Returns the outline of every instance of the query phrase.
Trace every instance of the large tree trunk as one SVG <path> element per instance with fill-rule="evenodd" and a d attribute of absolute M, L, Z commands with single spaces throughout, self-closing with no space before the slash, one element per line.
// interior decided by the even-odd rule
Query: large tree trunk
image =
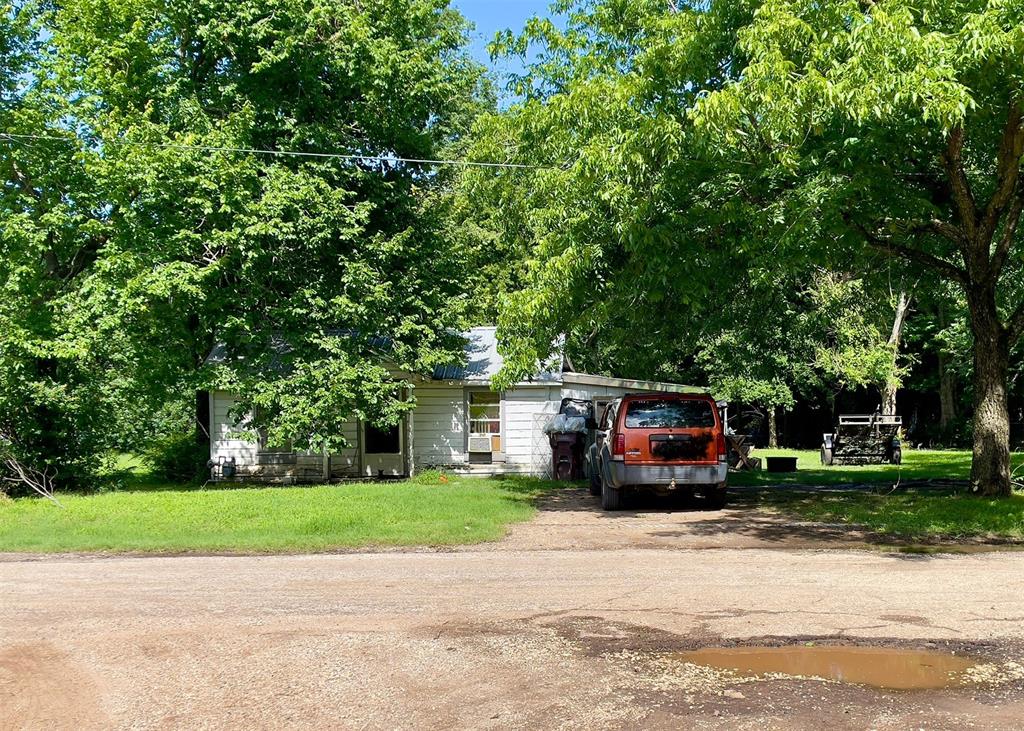
<path fill-rule="evenodd" d="M 1024 215 L 1024 184 L 1021 179 L 1024 150 L 1024 102 L 1012 95 L 997 152 L 994 174 L 988 182 L 994 184 L 986 202 L 978 199 L 965 159 L 966 134 L 962 125 L 953 127 L 946 136 L 946 149 L 939 155 L 946 177 L 940 184 L 943 193 L 935 199 L 941 206 L 949 203 L 953 221 L 936 218 L 924 223 L 915 221 L 909 229 L 949 243 L 946 256 L 892 239 L 888 234 L 867 233 L 871 245 L 929 269 L 962 286 L 968 300 L 974 344 L 974 448 L 971 479 L 971 491 L 985 496 L 1007 496 L 1011 494 L 1008 403 L 1008 353 L 1013 342 L 1024 334 L 1024 301 L 1018 300 L 1005 324 L 996 306 L 996 292 L 1005 276 L 1007 263 L 1019 256 L 1020 237 L 1018 227 Z M 987 158 L 990 152 L 979 147 L 971 153 Z M 949 257 L 956 250 L 963 265 Z M 888 221 L 877 230 L 890 228 Z"/>
<path fill-rule="evenodd" d="M 773 406 L 768 409 L 768 447 L 772 449 L 778 448 L 777 408 Z"/>
<path fill-rule="evenodd" d="M 987 496 L 1007 496 L 1011 495 L 1009 431 L 1010 425 L 1007 395 L 1009 352 L 1009 338 L 997 312 L 994 292 L 970 297 L 972 327 L 974 338 L 974 437 L 971 479 L 971 492 Z"/>

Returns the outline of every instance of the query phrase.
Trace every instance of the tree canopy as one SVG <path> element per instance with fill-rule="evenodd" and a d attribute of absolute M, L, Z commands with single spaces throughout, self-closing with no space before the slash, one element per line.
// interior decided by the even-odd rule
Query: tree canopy
<path fill-rule="evenodd" d="M 1018 181 L 1024 144 L 1020 94 L 1024 41 L 1019 2 L 817 2 L 794 0 L 695 3 L 607 2 L 562 3 L 569 19 L 564 30 L 538 19 L 521 34 L 497 39 L 495 53 L 537 53 L 516 86 L 524 98 L 508 112 L 481 120 L 474 156 L 505 155 L 545 167 L 536 173 L 513 172 L 469 182 L 468 193 L 528 214 L 501 234 L 529 241 L 528 287 L 509 295 L 501 320 L 511 374 L 525 372 L 559 332 L 610 334 L 627 358 L 661 359 L 665 348 L 706 331 L 719 332 L 752 281 L 785 282 L 787 275 L 816 265 L 862 278 L 873 276 L 894 256 L 917 277 L 958 284 L 968 305 L 974 340 L 975 446 L 974 489 L 1004 495 L 1010 490 L 1006 396 L 1008 352 L 1024 329 L 1019 224 L 1024 192 Z"/>
<path fill-rule="evenodd" d="M 467 24 L 441 0 L 371 0 L 357 4 L 312 0 L 233 1 L 73 0 L 8 9 L 3 13 L 4 95 L 0 165 L 4 171 L 0 323 L 0 377 L 19 381 L 1 397 L 21 406 L 23 422 L 3 429 L 8 449 L 50 472 L 75 461 L 57 449 L 58 443 L 92 461 L 108 443 L 120 407 L 151 408 L 172 392 L 201 385 L 231 386 L 249 408 L 258 405 L 262 426 L 319 450 L 342 432 L 337 425 L 354 415 L 393 422 L 403 408 L 401 387 L 380 364 L 379 336 L 388 338 L 387 358 L 413 373 L 462 354 L 451 332 L 461 319 L 463 258 L 440 236 L 442 226 L 428 199 L 451 182 L 451 173 L 401 162 L 399 158 L 434 158 L 458 142 L 487 98 L 481 68 L 464 54 Z M 216 341 L 226 342 L 233 356 L 203 377 L 198 368 Z M 48 424 L 61 424 L 61 431 L 42 438 Z"/>
<path fill-rule="evenodd" d="M 169 403 L 201 387 L 230 389 L 267 438 L 315 451 L 339 445 L 342 423 L 354 417 L 392 425 L 411 405 L 388 363 L 413 374 L 462 357 L 457 333 L 465 323 L 496 319 L 506 366 L 496 387 L 530 374 L 559 341 L 585 369 L 636 377 L 706 381 L 719 393 L 769 411 L 870 386 L 892 410 L 896 388 L 923 357 L 970 355 L 970 363 L 940 364 L 945 415 L 954 381 L 973 383 L 974 490 L 1003 495 L 1010 490 L 1008 392 L 1024 340 L 1021 160 L 1024 153 L 1024 5 L 1007 0 L 731 0 L 558 0 L 552 7 L 566 22 L 537 18 L 494 39 L 493 54 L 522 56 L 524 71 L 508 82 L 514 103 L 498 111 L 484 69 L 466 55 L 467 23 L 445 0 L 199 0 L 37 0 L 0 12 L 0 403 L 0 453 L 7 478 L 82 485 L 133 424 L 167 416 Z M 440 158 L 515 165 L 465 169 L 408 162 Z M 225 358 L 203 365 L 219 341 Z"/>

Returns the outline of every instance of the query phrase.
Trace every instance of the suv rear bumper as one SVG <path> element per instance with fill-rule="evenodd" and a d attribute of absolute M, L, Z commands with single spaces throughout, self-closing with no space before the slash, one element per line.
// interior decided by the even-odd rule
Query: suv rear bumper
<path fill-rule="evenodd" d="M 669 485 L 674 481 L 676 485 L 697 485 L 724 484 L 727 478 L 728 466 L 724 462 L 716 465 L 633 465 L 617 461 L 608 463 L 610 486 L 616 489 L 631 485 Z"/>

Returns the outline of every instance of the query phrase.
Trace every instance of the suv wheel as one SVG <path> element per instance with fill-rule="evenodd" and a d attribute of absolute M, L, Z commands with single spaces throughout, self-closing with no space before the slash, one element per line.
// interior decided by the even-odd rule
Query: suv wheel
<path fill-rule="evenodd" d="M 601 498 L 601 504 L 603 509 L 607 511 L 616 511 L 621 509 L 622 505 L 622 490 L 613 488 L 603 479 L 600 480 Z"/>

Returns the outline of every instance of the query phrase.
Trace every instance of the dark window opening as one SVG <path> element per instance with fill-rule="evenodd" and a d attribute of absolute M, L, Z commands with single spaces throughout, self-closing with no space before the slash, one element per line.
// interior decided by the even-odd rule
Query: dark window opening
<path fill-rule="evenodd" d="M 624 425 L 628 428 L 709 428 L 715 426 L 715 418 L 711 403 L 703 400 L 685 399 L 642 399 L 628 402 Z"/>
<path fill-rule="evenodd" d="M 401 442 L 399 425 L 382 429 L 370 424 L 365 424 L 365 430 L 364 453 L 369 454 L 401 454 Z"/>

